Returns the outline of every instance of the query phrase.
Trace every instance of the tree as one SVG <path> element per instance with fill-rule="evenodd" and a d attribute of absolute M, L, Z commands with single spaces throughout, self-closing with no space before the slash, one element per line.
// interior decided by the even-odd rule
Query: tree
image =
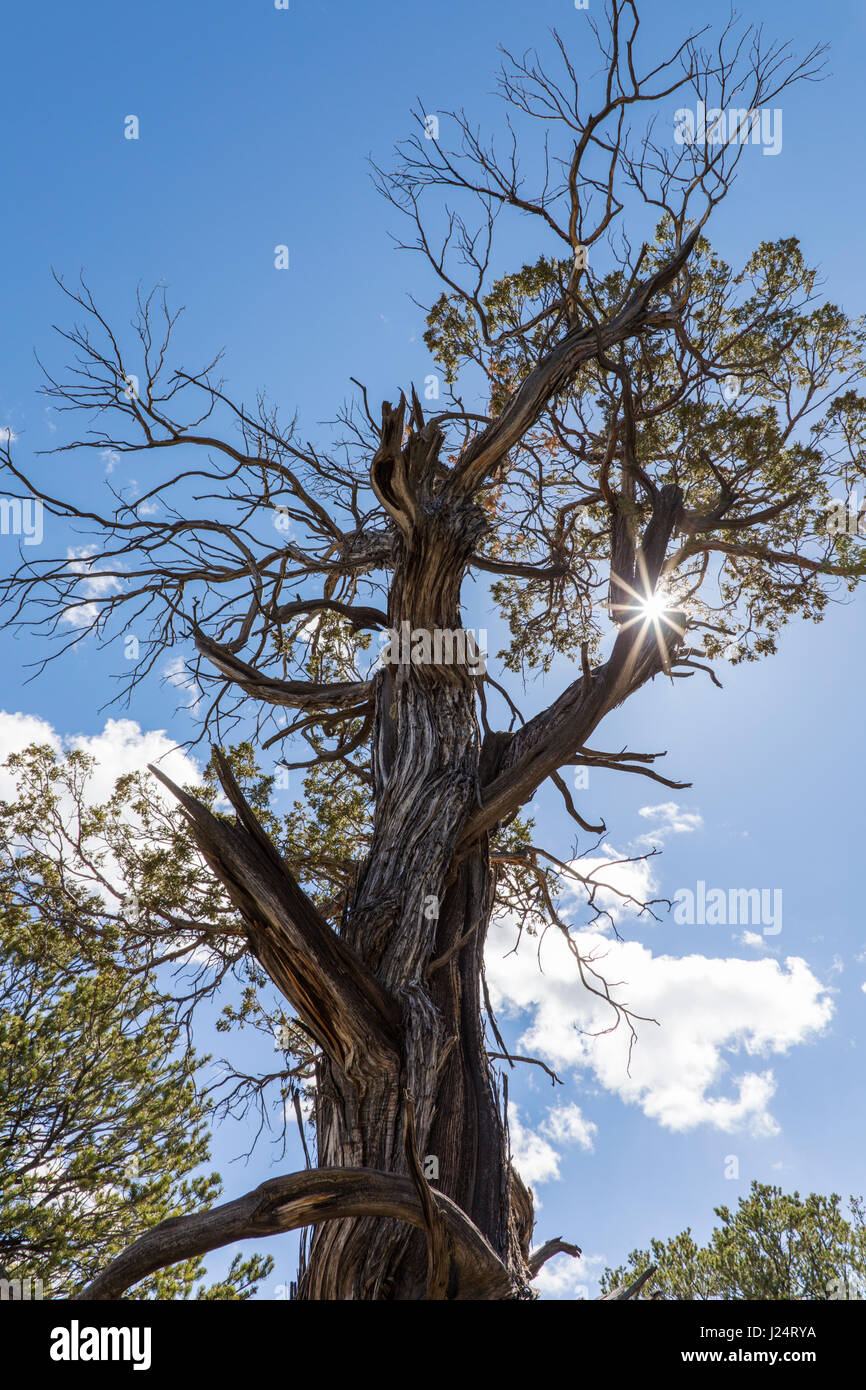
<path fill-rule="evenodd" d="M 781 1188 L 753 1182 L 748 1196 L 741 1197 L 734 1213 L 724 1206 L 713 1209 L 721 1224 L 714 1229 L 706 1246 L 699 1247 L 688 1230 L 667 1241 L 653 1240 L 649 1251 L 632 1251 L 625 1266 L 605 1272 L 600 1283 L 604 1292 L 635 1279 L 653 1267 L 655 1271 L 640 1292 L 641 1298 L 661 1297 L 678 1300 L 824 1300 L 863 1296 L 866 1277 L 866 1234 L 862 1199 L 850 1198 L 846 1217 L 839 1196 L 785 1194 Z"/>
<path fill-rule="evenodd" d="M 72 753 L 62 760 L 45 747 L 10 759 L 20 793 L 14 806 L 0 802 L 0 1265 L 7 1279 L 41 1279 L 46 1297 L 68 1296 L 98 1273 L 142 1228 L 213 1205 L 222 1186 L 218 1175 L 188 1176 L 209 1158 L 209 1108 L 199 1100 L 195 1077 L 205 1061 L 182 1041 L 172 1010 L 158 989 L 153 970 L 139 968 L 131 940 L 124 941 L 108 905 L 66 868 L 67 856 L 52 853 L 52 832 L 64 839 L 64 798 L 72 808 L 80 843 L 89 844 L 105 814 L 83 803 L 89 768 L 83 753 Z M 136 1297 L 183 1298 L 217 1298 L 247 1298 L 273 1266 L 270 1257 L 236 1258 L 226 1281 L 204 1288 L 202 1259 L 194 1258 L 145 1280 Z"/>
<path fill-rule="evenodd" d="M 577 812 L 562 773 L 573 765 L 635 774 L 680 787 L 653 767 L 660 753 L 606 750 L 593 739 L 605 717 L 659 674 L 677 680 L 774 651 L 779 630 L 794 614 L 820 619 L 834 586 L 852 587 L 864 574 L 855 538 L 827 530 L 826 505 L 862 473 L 864 325 L 817 297 L 818 282 L 794 239 L 761 243 L 738 272 L 712 250 L 703 228 L 732 183 L 752 113 L 821 69 L 818 49 L 802 60 L 731 23 L 708 51 L 693 34 L 668 59 L 644 58 L 634 0 L 611 0 L 604 27 L 589 21 L 605 61 L 594 104 L 558 36 L 555 78 L 533 56 L 505 56 L 499 86 L 509 108 L 508 154 L 485 142 L 462 112 L 451 117 L 455 146 L 430 137 L 425 118 L 379 182 L 443 287 L 428 313 L 426 342 L 438 363 L 424 400 L 445 396 L 428 416 L 413 385 L 374 417 L 365 388 L 340 414 L 333 446 L 313 445 L 262 396 L 252 408 L 230 401 L 213 361 L 197 374 L 167 367 L 175 318 L 157 292 L 138 301 L 136 356 L 111 329 L 87 286 L 64 290 L 86 322 L 61 333 L 77 357 L 68 373 L 48 372 L 46 391 L 59 411 L 95 411 L 88 433 L 61 446 L 182 459 L 133 502 L 118 494 L 106 513 L 51 495 L 5 454 L 7 475 L 89 538 L 83 549 L 44 560 L 28 555 L 3 588 L 8 622 L 56 642 L 41 665 L 84 639 L 135 641 L 131 691 L 169 650 L 195 644 L 186 671 L 233 819 L 184 789 L 173 788 L 200 852 L 243 924 L 243 949 L 289 1005 L 296 1073 L 315 1093 L 316 1168 L 273 1181 L 216 1213 L 147 1232 L 88 1286 L 87 1297 L 108 1297 L 169 1262 L 250 1235 L 315 1225 L 296 1291 L 299 1299 L 523 1298 L 549 1247 L 531 1254 L 532 1199 L 510 1162 L 503 1080 L 490 1065 L 507 1053 L 486 998 L 482 960 L 490 914 L 509 905 L 527 929 L 565 931 L 579 978 L 610 1003 L 611 1027 L 636 1021 L 573 941 L 557 898 L 564 877 L 582 885 L 595 916 L 599 878 L 535 845 L 522 809 L 548 780 L 589 842 L 600 831 Z M 513 633 L 497 674 L 549 668 L 554 653 L 574 663 L 574 679 L 529 720 L 466 635 L 461 609 L 485 584 Z M 234 770 L 224 751 L 232 731 L 306 775 L 307 803 L 278 834 L 266 811 L 259 772 Z M 729 140 L 662 138 L 676 101 L 743 110 Z M 510 272 L 499 265 L 494 232 L 509 215 L 538 231 L 537 258 Z M 373 633 L 388 635 L 383 661 L 372 662 Z M 518 165 L 518 124 L 533 180 Z M 428 1155 L 439 1161 L 435 1190 L 423 1168 Z"/>

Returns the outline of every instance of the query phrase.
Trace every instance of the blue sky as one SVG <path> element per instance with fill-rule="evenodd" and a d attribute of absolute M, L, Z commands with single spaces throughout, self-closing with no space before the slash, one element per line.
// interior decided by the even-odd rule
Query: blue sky
<path fill-rule="evenodd" d="M 0 427 L 14 432 L 23 464 L 63 436 L 39 396 L 34 347 L 51 365 L 61 361 L 49 325 L 70 320 L 49 268 L 75 279 L 81 268 L 113 322 L 130 319 L 136 285 L 166 281 L 171 302 L 188 306 L 178 348 L 187 367 L 225 345 L 224 374 L 234 397 L 248 399 L 264 384 L 315 440 L 360 376 L 376 402 L 431 371 L 417 306 L 435 291 L 422 262 L 392 247 L 397 215 L 374 193 L 365 159 L 386 160 L 418 97 L 428 112 L 463 106 L 480 121 L 493 118 L 497 46 L 546 49 L 550 27 L 559 28 L 578 63 L 588 49 L 585 15 L 563 0 L 365 6 L 297 0 L 280 12 L 265 0 L 192 6 L 153 0 L 145 15 L 100 3 L 22 7 L 7 17 L 0 120 L 4 134 L 4 292 Z M 864 815 L 859 779 L 866 620 L 862 599 L 833 607 L 821 626 L 794 624 L 771 661 L 722 673 L 722 693 L 703 680 L 653 684 L 605 724 L 603 746 L 668 751 L 665 774 L 694 783 L 684 793 L 604 772 L 579 794 L 591 818 L 604 817 L 614 850 L 635 848 L 647 834 L 665 849 L 651 866 L 659 894 L 697 884 L 779 887 L 785 904 L 781 933 L 744 942 L 741 927 L 621 924 L 625 946 L 609 943 L 610 965 L 637 1013 L 667 1012 L 641 1033 L 631 1090 L 617 1037 L 583 1052 L 568 1034 L 577 987 L 562 993 L 554 945 L 542 984 L 532 985 L 525 951 L 518 968 L 493 965 L 509 1041 L 534 1038 L 565 1079 L 554 1094 L 542 1073 L 526 1067 L 510 1077 L 516 1127 L 540 1203 L 536 1239 L 560 1234 L 584 1247 L 584 1269 L 561 1256 L 544 1278 L 547 1297 L 594 1291 L 593 1273 L 655 1236 L 710 1231 L 713 1204 L 734 1202 L 754 1178 L 805 1191 L 865 1191 L 866 1116 L 861 1103 L 866 1002 L 866 932 L 860 887 Z M 747 150 L 737 184 L 708 229 L 715 246 L 735 263 L 761 240 L 796 235 L 826 277 L 826 296 L 863 313 L 862 58 L 866 14 L 858 0 L 833 0 L 832 6 L 759 0 L 748 15 L 801 52 L 829 41 L 829 79 L 784 95 L 784 148 L 774 159 Z M 117 662 L 86 649 L 27 686 L 21 668 L 36 655 L 32 643 L 0 635 L 0 708 L 40 719 L 63 736 L 99 736 Z M 228 1197 L 299 1161 L 296 1141 L 279 1169 L 265 1146 L 245 1165 L 228 1161 L 247 1145 L 238 1127 L 226 1126 L 214 1139 Z M 189 735 L 174 689 L 151 683 L 122 714 L 144 730 Z M 104 482 L 95 462 L 67 455 L 40 464 L 58 491 L 71 478 L 95 499 Z M 533 807 L 542 843 L 565 855 L 573 837 L 554 798 L 542 793 Z M 684 7 L 657 1 L 643 6 L 652 42 L 668 47 L 683 38 Z M 504 256 L 529 261 L 549 248 L 529 222 L 516 223 L 503 245 Z M 280 1260 L 266 1297 L 293 1275 L 293 1240 L 270 1243 Z M 145 488 L 148 462 L 124 459 L 111 481 Z M 561 661 L 525 701 L 529 709 L 571 678 Z M 725 8 L 695 0 L 691 22 L 720 22 Z M 292 269 L 274 272 L 273 247 L 288 244 Z M 140 139 L 122 138 L 126 115 L 140 117 Z M 466 623 L 493 626 L 479 606 Z"/>

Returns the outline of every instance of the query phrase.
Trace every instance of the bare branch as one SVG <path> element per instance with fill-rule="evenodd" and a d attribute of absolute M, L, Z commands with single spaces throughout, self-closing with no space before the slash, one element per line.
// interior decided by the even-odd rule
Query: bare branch
<path fill-rule="evenodd" d="M 418 1193 L 410 1177 L 367 1169 L 336 1169 L 324 1167 L 268 1180 L 241 1198 L 194 1215 L 171 1218 L 148 1230 L 76 1296 L 76 1301 L 116 1299 L 137 1282 L 160 1269 L 242 1240 L 264 1238 L 321 1222 L 360 1217 L 393 1218 L 423 1229 L 426 1221 Z M 431 1196 L 447 1230 L 452 1252 L 449 1270 L 449 1297 L 464 1300 L 498 1300 L 510 1296 L 512 1283 L 505 1266 L 475 1226 L 453 1201 L 438 1191 Z"/>
<path fill-rule="evenodd" d="M 547 1261 L 558 1254 L 564 1253 L 576 1258 L 580 1258 L 582 1254 L 581 1248 L 574 1244 L 566 1242 L 559 1236 L 546 1242 L 531 1252 L 528 1262 L 532 1277 L 536 1277 L 540 1270 Z"/>

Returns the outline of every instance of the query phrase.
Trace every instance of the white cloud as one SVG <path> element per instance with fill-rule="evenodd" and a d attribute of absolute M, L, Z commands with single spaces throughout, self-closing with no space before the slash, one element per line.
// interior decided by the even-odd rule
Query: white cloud
<path fill-rule="evenodd" d="M 521 1121 L 519 1107 L 510 1100 L 508 1108 L 509 1132 L 514 1163 L 524 1182 L 531 1186 L 560 1178 L 560 1163 L 562 1155 L 558 1146 L 574 1142 L 586 1151 L 592 1151 L 597 1128 L 593 1122 L 586 1119 L 576 1104 L 549 1106 L 546 1116 L 540 1123 L 537 1130 L 532 1130 Z"/>
<path fill-rule="evenodd" d="M 649 819 L 657 822 L 652 830 L 637 837 L 635 843 L 641 845 L 662 844 L 670 835 L 692 833 L 703 828 L 703 818 L 699 812 L 690 812 L 685 810 L 672 800 L 652 806 L 646 806 L 639 809 L 639 815 L 644 819 Z"/>
<path fill-rule="evenodd" d="M 521 1122 L 519 1106 L 509 1101 L 508 1113 L 511 1144 L 515 1165 L 524 1181 L 531 1185 L 559 1178 L 561 1154 L 554 1145 L 576 1143 L 585 1150 L 592 1151 L 597 1126 L 583 1116 L 579 1107 L 574 1104 L 549 1107 L 537 1130 L 532 1130 Z"/>
<path fill-rule="evenodd" d="M 78 750 L 96 759 L 95 766 L 84 784 L 82 798 L 86 806 L 102 804 L 112 796 L 117 778 L 127 774 L 145 770 L 148 764 L 158 765 L 177 785 L 199 784 L 203 778 L 199 766 L 161 730 L 143 731 L 135 721 L 109 719 L 101 732 L 93 735 L 61 735 L 46 721 L 31 715 L 0 711 L 0 765 L 12 753 L 21 751 L 33 744 L 47 744 L 58 754 L 70 750 Z M 128 892 L 120 865 L 113 854 L 98 838 L 86 847 L 91 860 L 99 864 L 100 876 L 93 878 L 86 866 L 81 866 L 84 878 L 111 911 L 115 911 Z M 76 814 L 73 798 L 66 792 L 59 792 L 58 814 L 68 833 L 74 837 Z M 13 803 L 17 797 L 16 775 L 10 770 L 0 766 L 0 799 Z M 166 807 L 173 809 L 177 804 L 172 793 L 151 778 L 151 791 Z M 189 958 L 212 967 L 214 959 L 206 947 L 198 947 Z M 126 823 L 140 827 L 140 818 L 127 807 L 124 812 Z M 178 936 L 176 945 L 184 945 L 184 938 Z"/>
<path fill-rule="evenodd" d="M 189 704 L 185 708 L 194 711 L 202 701 L 202 694 L 186 663 L 186 659 L 182 656 L 176 656 L 165 663 L 162 670 L 163 679 L 170 684 L 190 695 L 191 699 Z"/>
<path fill-rule="evenodd" d="M 0 427 L 0 441 L 7 443 L 11 443 L 16 441 L 18 437 L 16 433 L 12 431 L 9 427 Z"/>
<path fill-rule="evenodd" d="M 594 1138 L 597 1133 L 597 1125 L 583 1116 L 579 1106 L 572 1104 L 551 1107 L 548 1111 L 548 1116 L 541 1127 L 551 1138 L 561 1143 L 568 1142 L 576 1142 L 583 1149 L 591 1152 L 594 1146 Z"/>
<path fill-rule="evenodd" d="M 12 753 L 21 751 L 32 743 L 47 744 L 58 754 L 65 749 L 78 749 L 96 758 L 97 765 L 86 787 L 86 803 L 91 806 L 106 800 L 112 794 L 117 778 L 130 772 L 141 771 L 150 763 L 158 764 L 173 781 L 180 785 L 201 782 L 201 772 L 196 762 L 174 744 L 164 730 L 142 731 L 138 723 L 129 719 L 109 719 L 101 732 L 93 735 L 61 735 L 45 720 L 33 715 L 0 711 L 0 764 Z M 7 769 L 0 769 L 0 798 L 10 800 L 15 794 L 15 779 Z M 174 800 L 160 786 L 158 792 L 170 805 Z"/>
<path fill-rule="evenodd" d="M 768 943 L 765 937 L 760 934 L 746 930 L 735 936 L 734 940 L 743 945 L 755 949 L 768 949 Z"/>
<path fill-rule="evenodd" d="M 62 740 L 49 722 L 38 715 L 0 710 L 0 748 L 4 757 L 32 742 L 47 742 L 59 748 Z"/>
<path fill-rule="evenodd" d="M 70 572 L 81 576 L 76 597 L 80 599 L 97 599 L 121 591 L 122 586 L 114 574 L 97 569 L 94 562 L 96 552 L 94 547 L 67 550 L 67 567 Z M 62 620 L 73 626 L 90 628 L 98 618 L 100 610 L 98 604 L 77 602 L 63 611 Z"/>
<path fill-rule="evenodd" d="M 579 1259 L 561 1253 L 545 1263 L 532 1283 L 532 1287 L 539 1291 L 542 1299 L 565 1300 L 594 1299 L 597 1295 L 590 1287 L 589 1280 L 595 1286 L 607 1263 L 603 1256 L 583 1256 Z"/>
<path fill-rule="evenodd" d="M 549 931 L 542 950 L 540 971 L 534 949 L 510 953 L 516 934 L 513 927 L 499 921 L 491 930 L 485 964 L 494 1007 L 504 1017 L 524 1012 L 518 1046 L 558 1068 L 591 1071 L 601 1085 L 668 1129 L 680 1133 L 704 1124 L 727 1133 L 742 1130 L 765 1136 L 779 1129 L 768 1108 L 777 1084 L 771 1068 L 749 1066 L 749 1060 L 779 1055 L 820 1035 L 834 1012 L 829 993 L 801 958 L 790 957 L 782 964 L 774 959 L 749 960 L 713 958 L 697 953 L 679 958 L 654 953 L 641 943 L 610 941 L 597 932 L 572 932 L 572 941 L 614 987 L 613 996 L 643 1017 L 659 1022 L 637 1022 L 638 1037 L 628 1074 L 628 1031 L 624 1023 L 614 1032 L 593 1037 L 614 1022 L 611 1009 L 581 986 L 575 961 L 561 933 Z"/>
<path fill-rule="evenodd" d="M 67 550 L 68 571 L 82 576 L 79 588 L 84 597 L 91 598 L 100 597 L 120 591 L 121 585 L 113 573 L 102 571 L 95 567 L 96 552 L 94 547 Z"/>
<path fill-rule="evenodd" d="M 531 1186 L 560 1177 L 559 1167 L 560 1155 L 550 1142 L 540 1134 L 524 1126 L 520 1118 L 519 1106 L 510 1101 L 508 1107 L 509 1133 L 514 1164 L 524 1182 Z"/>
<path fill-rule="evenodd" d="M 62 740 L 50 724 L 37 716 L 20 713 L 0 712 L 0 764 L 12 753 L 19 752 L 31 744 L 49 744 L 57 754 L 62 750 Z M 6 769 L 0 766 L 0 799 L 13 802 L 16 792 L 15 777 Z"/>
<path fill-rule="evenodd" d="M 77 603 L 73 606 L 65 609 L 62 615 L 62 620 L 74 627 L 89 629 L 94 625 L 99 615 L 99 609 L 97 605 L 91 602 Z"/>
<path fill-rule="evenodd" d="M 639 916 L 641 905 L 653 896 L 658 887 L 649 858 L 638 858 L 632 861 L 608 843 L 604 843 L 601 855 L 570 861 L 575 871 L 590 879 L 596 887 L 594 902 L 597 907 L 609 913 L 615 924 Z M 563 906 L 568 911 L 573 912 L 585 909 L 588 889 L 563 876 L 562 887 Z M 595 930 L 604 930 L 603 924 L 598 923 Z"/>
<path fill-rule="evenodd" d="M 201 782 L 201 773 L 197 763 L 179 748 L 164 730 L 142 730 L 136 721 L 128 719 L 108 719 L 101 733 L 94 735 L 76 735 L 67 740 L 68 746 L 83 751 L 97 759 L 97 765 L 90 783 L 88 794 L 96 803 L 110 795 L 117 778 L 130 772 L 141 771 L 150 763 L 156 764 L 178 785 Z M 160 794 L 173 804 L 169 793 L 161 790 Z"/>

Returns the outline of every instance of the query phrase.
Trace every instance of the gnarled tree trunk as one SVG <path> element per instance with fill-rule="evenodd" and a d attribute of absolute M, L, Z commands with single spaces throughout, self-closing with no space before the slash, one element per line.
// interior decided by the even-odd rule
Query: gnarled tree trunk
<path fill-rule="evenodd" d="M 494 887 L 485 833 L 466 849 L 459 844 L 468 816 L 481 804 L 480 743 L 472 675 L 460 664 L 388 665 L 377 678 L 374 742 L 375 817 L 371 849 L 348 915 L 345 938 L 401 1009 L 401 1046 L 391 1065 L 373 1081 L 351 1077 L 325 1058 L 319 1068 L 316 1116 L 321 1166 L 367 1167 L 407 1174 L 407 1105 L 412 1107 L 417 1153 L 437 1161 L 436 1188 L 455 1200 L 491 1244 L 513 1276 L 515 1295 L 526 1291 L 531 1202 L 524 1188 L 514 1204 L 506 1127 L 485 1047 L 481 1009 L 481 969 Z M 459 591 L 464 569 L 484 529 L 484 516 L 469 498 L 458 498 L 447 508 L 431 492 L 441 437 L 436 431 L 411 435 L 403 469 L 403 409 L 385 415 L 382 449 L 373 466 L 373 483 L 401 530 L 388 614 L 392 631 L 453 632 L 460 628 Z M 331 1222 L 317 1229 L 298 1293 L 301 1298 L 424 1298 L 428 1287 L 428 1253 L 422 1234 L 394 1222 L 370 1221 Z"/>

